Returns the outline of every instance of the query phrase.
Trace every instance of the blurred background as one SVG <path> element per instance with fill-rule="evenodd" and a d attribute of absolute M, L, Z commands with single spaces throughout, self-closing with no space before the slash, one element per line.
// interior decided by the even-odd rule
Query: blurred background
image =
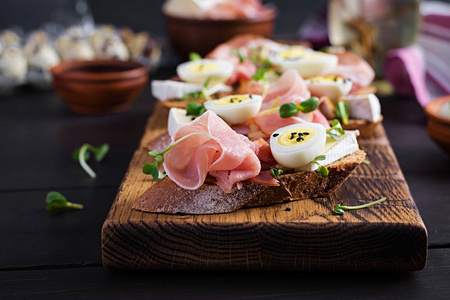
<path fill-rule="evenodd" d="M 87 2 L 94 18 L 95 22 L 100 24 L 109 23 L 119 26 L 128 26 L 135 30 L 145 30 L 162 37 L 166 31 L 164 24 L 164 20 L 161 10 L 164 0 L 129 0 L 125 1 L 121 0 L 89 0 Z M 2 1 L 2 5 L 0 23 L 0 28 L 7 28 L 14 25 L 21 25 L 25 31 L 37 29 L 44 23 L 51 21 L 58 21 L 69 22 L 59 17 L 63 11 L 69 11 L 74 9 L 77 1 L 73 0 L 42 0 L 38 1 L 30 0 L 15 0 L 13 1 Z M 262 1 L 265 3 L 271 2 L 275 4 L 280 14 L 276 22 L 276 28 L 275 33 L 278 35 L 295 36 L 298 29 L 312 11 L 319 9 L 327 4 L 328 0 L 305 1 L 277 0 L 275 1 Z"/>

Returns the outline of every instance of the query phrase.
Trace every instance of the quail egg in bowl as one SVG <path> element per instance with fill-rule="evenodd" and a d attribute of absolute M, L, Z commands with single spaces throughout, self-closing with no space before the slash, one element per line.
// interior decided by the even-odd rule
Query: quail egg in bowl
<path fill-rule="evenodd" d="M 270 146 L 272 154 L 276 161 L 285 168 L 292 169 L 300 168 L 308 164 L 316 158 L 325 146 L 326 140 L 326 130 L 323 125 L 316 123 L 299 123 L 280 128 L 273 132 L 270 138 Z"/>
<path fill-rule="evenodd" d="M 208 101 L 204 103 L 205 108 L 214 112 L 219 116 L 224 119 L 227 123 L 232 125 L 244 123 L 251 119 L 253 117 L 257 115 L 261 107 L 262 103 L 262 97 L 259 95 L 243 94 L 238 95 L 232 95 L 220 98 L 216 100 Z"/>
<path fill-rule="evenodd" d="M 315 76 L 325 71 L 336 67 L 338 63 L 338 57 L 335 55 L 317 52 L 305 47 L 299 46 L 285 46 L 280 51 L 271 53 L 269 56 L 270 63 L 283 71 L 290 69 L 295 69 L 303 78 L 307 78 Z"/>
<path fill-rule="evenodd" d="M 184 81 L 190 83 L 200 84 L 204 84 L 207 79 L 211 78 L 210 84 L 214 84 L 213 85 L 226 82 L 231 76 L 233 72 L 234 68 L 233 64 L 229 62 L 224 60 L 214 59 L 201 59 L 182 63 L 177 68 L 177 73 L 180 78 Z"/>

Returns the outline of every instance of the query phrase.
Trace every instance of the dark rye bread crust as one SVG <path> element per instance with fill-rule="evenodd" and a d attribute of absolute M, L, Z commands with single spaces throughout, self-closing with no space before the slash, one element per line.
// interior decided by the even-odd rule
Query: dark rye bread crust
<path fill-rule="evenodd" d="M 231 193 L 225 193 L 215 184 L 204 184 L 196 190 L 187 190 L 180 187 L 167 177 L 155 183 L 134 202 L 133 209 L 149 212 L 167 213 L 202 214 L 227 213 L 245 207 L 261 206 L 280 203 L 288 201 L 327 196 L 340 186 L 357 166 L 362 163 L 365 158 L 365 151 L 359 150 L 354 153 L 345 157 L 327 166 L 329 173 L 328 177 L 319 178 L 317 171 L 305 171 L 281 175 L 276 178 L 280 181 L 280 186 L 269 186 L 256 183 L 244 182 L 242 189 L 236 189 Z"/>

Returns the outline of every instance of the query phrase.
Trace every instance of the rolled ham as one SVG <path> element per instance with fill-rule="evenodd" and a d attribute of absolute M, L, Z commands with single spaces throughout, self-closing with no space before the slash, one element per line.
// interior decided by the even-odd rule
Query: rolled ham
<path fill-rule="evenodd" d="M 257 176 L 261 169 L 261 164 L 255 152 L 257 148 L 255 144 L 249 141 L 248 138 L 235 132 L 220 118 L 213 111 L 208 111 L 193 121 L 179 127 L 175 132 L 173 136 L 173 142 L 191 133 L 206 133 L 220 140 L 219 141 L 204 135 L 195 135 L 188 138 L 175 145 L 172 149 L 165 154 L 163 166 L 167 174 L 176 184 L 185 189 L 194 190 L 200 187 L 204 182 L 208 174 L 216 179 L 216 183 L 223 191 L 228 193 L 232 191 L 234 184 Z"/>
<path fill-rule="evenodd" d="M 295 103 L 299 103 L 307 99 L 311 96 L 306 84 L 301 76 L 295 70 L 291 69 L 284 72 L 281 77 L 270 85 L 268 92 L 263 101 L 261 110 L 267 109 L 273 105 L 278 97 L 281 97 L 277 105 L 278 106 L 291 102 Z"/>

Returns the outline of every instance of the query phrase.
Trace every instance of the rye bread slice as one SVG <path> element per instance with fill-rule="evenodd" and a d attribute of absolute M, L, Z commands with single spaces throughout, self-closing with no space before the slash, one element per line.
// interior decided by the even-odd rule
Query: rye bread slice
<path fill-rule="evenodd" d="M 306 171 L 284 174 L 277 177 L 280 182 L 280 186 L 269 186 L 256 183 L 244 182 L 243 187 L 235 190 L 231 193 L 225 193 L 216 184 L 206 183 L 196 190 L 187 190 L 180 187 L 167 177 L 155 183 L 135 201 L 132 208 L 141 211 L 173 214 L 177 213 L 192 214 L 203 214 L 226 213 L 234 211 L 244 207 L 250 207 L 267 205 L 315 197 L 327 196 L 340 186 L 357 166 L 362 163 L 365 157 L 365 151 L 359 150 L 354 153 L 328 165 L 329 175 L 320 179 L 317 171 Z"/>

